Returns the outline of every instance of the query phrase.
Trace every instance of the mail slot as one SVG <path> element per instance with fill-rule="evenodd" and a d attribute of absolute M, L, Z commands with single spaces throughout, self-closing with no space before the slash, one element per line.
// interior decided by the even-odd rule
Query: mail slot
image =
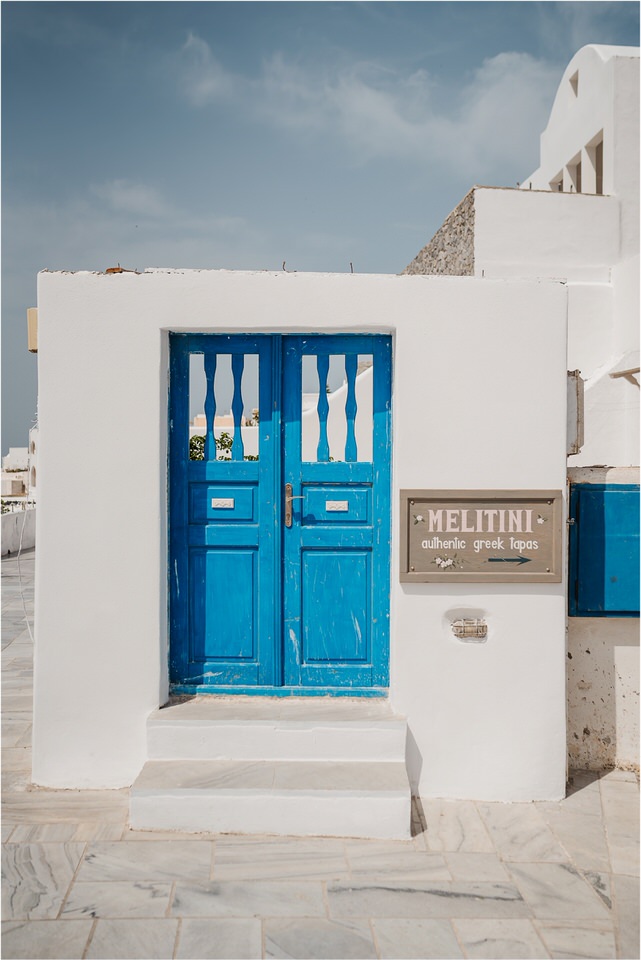
<path fill-rule="evenodd" d="M 348 512 L 349 508 L 349 504 L 347 500 L 326 500 L 326 512 Z"/>

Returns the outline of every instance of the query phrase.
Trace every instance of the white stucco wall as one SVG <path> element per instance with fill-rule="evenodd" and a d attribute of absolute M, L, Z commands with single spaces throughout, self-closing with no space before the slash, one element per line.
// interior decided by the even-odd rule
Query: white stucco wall
<path fill-rule="evenodd" d="M 9 554 L 16 554 L 21 550 L 32 549 L 35 545 L 36 521 L 36 510 L 32 508 L 4 514 L 1 518 L 1 538 L 2 556 Z"/>
<path fill-rule="evenodd" d="M 145 761 L 145 717 L 167 696 L 166 485 L 168 331 L 377 332 L 394 335 L 392 580 L 391 585 L 391 702 L 410 726 L 409 770 L 414 785 L 423 795 L 518 800 L 561 797 L 565 780 L 565 584 L 400 584 L 398 578 L 399 488 L 565 489 L 566 291 L 564 285 L 449 278 L 157 270 L 143 275 L 41 274 L 39 278 L 39 328 L 40 426 L 33 778 L 36 783 L 61 787 L 117 787 L 131 783 Z M 468 645 L 454 639 L 448 622 L 467 609 L 488 618 L 488 642 Z M 63 468 L 72 433 L 84 437 L 85 482 L 71 491 Z M 136 496 L 113 497 L 112 476 L 126 474 Z M 148 426 L 143 432 L 128 429 L 133 414 Z"/>
<path fill-rule="evenodd" d="M 620 206 L 617 198 L 512 189 L 477 187 L 475 193 L 474 270 L 476 277 L 532 278 L 545 277 L 577 281 L 609 283 L 611 265 L 618 261 L 620 253 Z"/>
<path fill-rule="evenodd" d="M 638 98 L 639 66 L 639 47 L 590 44 L 580 49 L 570 61 L 561 78 L 546 128 L 540 136 L 540 167 L 523 181 L 522 189 L 549 189 L 550 182 L 602 131 L 604 146 L 604 170 L 603 193 L 624 195 L 630 190 L 638 196 L 638 179 L 633 166 L 635 149 L 638 157 L 638 112 L 635 118 L 630 112 Z M 578 74 L 578 83 L 574 87 L 570 80 Z"/>
<path fill-rule="evenodd" d="M 614 197 L 503 189 L 475 188 L 475 276 L 482 278 L 565 278 L 568 283 L 568 369 L 579 369 L 585 381 L 585 443 L 580 454 L 571 457 L 571 465 L 639 465 L 639 389 L 632 381 L 609 376 L 623 358 L 639 350 L 639 255 L 621 259 L 622 204 Z"/>

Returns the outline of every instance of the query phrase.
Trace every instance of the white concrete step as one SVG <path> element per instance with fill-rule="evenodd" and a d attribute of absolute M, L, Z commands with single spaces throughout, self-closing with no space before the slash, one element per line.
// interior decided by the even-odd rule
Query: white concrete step
<path fill-rule="evenodd" d="M 373 761 L 404 762 L 407 731 L 406 720 L 393 714 L 387 701 L 339 698 L 198 697 L 188 701 L 167 706 L 153 712 L 148 719 L 148 756 L 149 760 L 195 759 L 341 761 Z"/>
<path fill-rule="evenodd" d="M 410 835 L 411 794 L 404 762 L 255 761 L 201 760 L 148 761 L 132 787 L 130 798 L 130 822 L 133 829 L 178 830 L 188 832 L 222 832 L 300 836 L 334 836 L 407 839 Z"/>

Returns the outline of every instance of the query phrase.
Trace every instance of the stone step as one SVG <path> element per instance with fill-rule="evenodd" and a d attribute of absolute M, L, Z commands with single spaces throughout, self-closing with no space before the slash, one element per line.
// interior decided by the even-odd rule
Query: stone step
<path fill-rule="evenodd" d="M 148 719 L 148 759 L 153 760 L 190 759 L 273 760 L 280 761 L 309 760 L 401 762 L 405 760 L 407 728 L 405 720 L 393 714 L 387 701 L 340 698 L 319 698 L 197 697 L 188 701 L 167 706 L 153 712 Z"/>
<path fill-rule="evenodd" d="M 146 764 L 130 790 L 130 824 L 133 829 L 197 832 L 264 834 L 299 836 L 332 836 L 406 839 L 410 837 L 411 793 L 404 762 L 294 762 L 210 760 L 150 760 Z"/>

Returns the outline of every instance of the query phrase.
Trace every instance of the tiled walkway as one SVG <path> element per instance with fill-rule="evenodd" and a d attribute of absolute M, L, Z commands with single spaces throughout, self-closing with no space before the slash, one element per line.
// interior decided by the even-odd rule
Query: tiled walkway
<path fill-rule="evenodd" d="M 3 682 L 3 958 L 229 958 L 454 958 L 639 957 L 638 783 L 631 773 L 575 774 L 570 795 L 561 803 L 505 804 L 427 800 L 416 808 L 415 837 L 409 842 L 277 839 L 235 836 L 139 834 L 127 829 L 127 791 L 53 791 L 29 788 L 33 650 L 25 620 L 16 559 L 2 560 Z M 34 555 L 32 550 L 20 560 L 27 613 L 32 617 Z"/>

